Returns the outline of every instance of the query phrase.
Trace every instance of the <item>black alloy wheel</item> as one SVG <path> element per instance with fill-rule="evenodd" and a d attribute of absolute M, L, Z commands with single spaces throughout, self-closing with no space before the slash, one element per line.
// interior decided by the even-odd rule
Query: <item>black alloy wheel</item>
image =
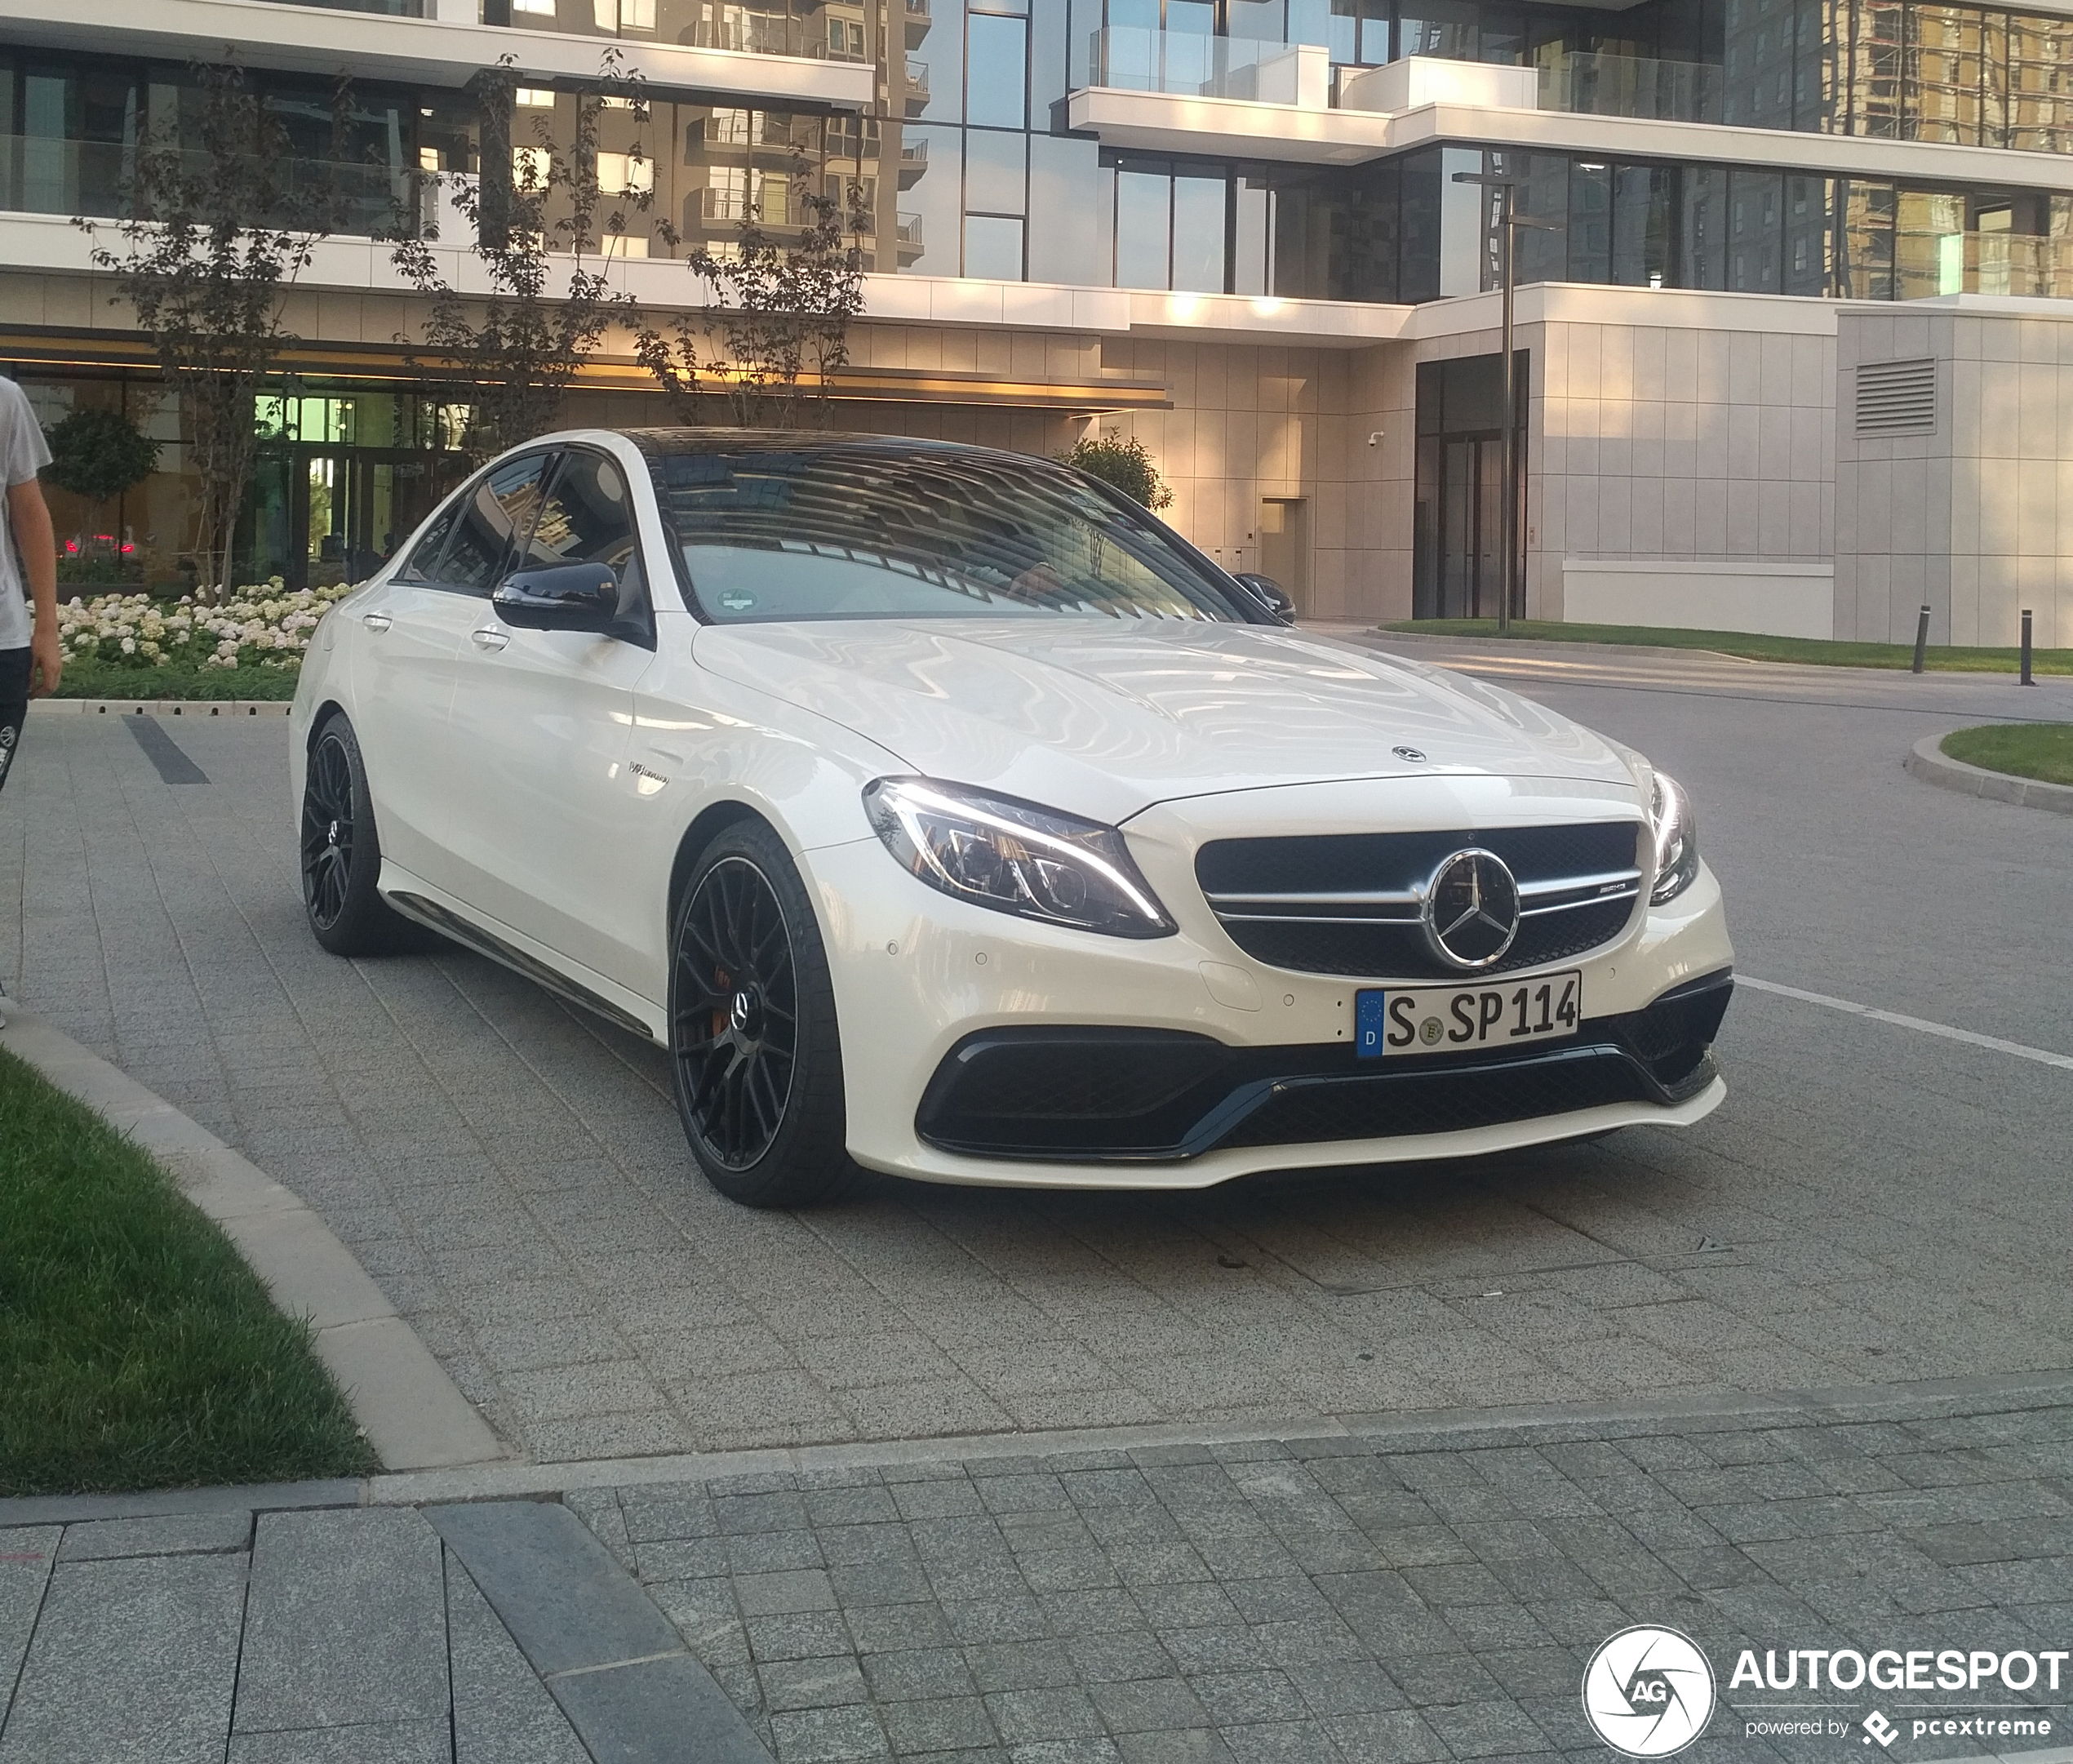
<path fill-rule="evenodd" d="M 309 924 L 319 944 L 332 953 L 349 957 L 386 953 L 418 946 L 429 940 L 381 900 L 376 888 L 381 865 L 380 844 L 362 758 L 349 722 L 342 713 L 334 713 L 321 726 L 309 749 L 302 809 L 300 853 L 304 898 Z"/>
<path fill-rule="evenodd" d="M 742 821 L 723 831 L 704 852 L 685 891 L 673 931 L 670 995 L 670 1045 L 679 1112 L 692 1150 L 707 1178 L 729 1198 L 757 1206 L 801 1206 L 832 1197 L 855 1173 L 844 1148 L 845 1109 L 832 984 L 810 904 L 781 841 L 761 822 Z"/>

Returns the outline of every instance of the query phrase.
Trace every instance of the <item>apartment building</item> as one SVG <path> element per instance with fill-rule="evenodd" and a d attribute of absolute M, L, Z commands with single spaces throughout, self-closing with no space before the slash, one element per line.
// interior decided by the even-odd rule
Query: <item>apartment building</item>
<path fill-rule="evenodd" d="M 1169 518 L 1228 566 L 1275 574 L 1316 617 L 1490 615 L 1500 575 L 1497 239 L 1489 195 L 1459 172 L 1507 176 L 1528 219 L 1517 254 L 1521 611 L 1532 615 L 1899 639 L 1928 603 L 1935 641 L 2009 642 L 2026 607 L 2044 644 L 2073 642 L 2073 0 L 2034 0 L 2023 9 L 1899 0 L 113 0 L 87 12 L 58 0 L 0 0 L 0 358 L 49 422 L 87 404 L 122 404 L 166 442 L 159 469 L 117 513 L 60 506 L 80 543 L 130 544 L 159 567 L 184 543 L 180 415 L 73 219 L 117 215 L 140 140 L 192 97 L 194 64 L 234 54 L 312 162 L 337 153 L 331 82 L 352 75 L 351 160 L 373 231 L 414 171 L 488 173 L 471 82 L 503 63 L 518 80 L 509 139 L 570 112 L 612 47 L 653 100 L 634 171 L 650 206 L 611 246 L 614 277 L 653 310 L 695 302 L 684 252 L 726 239 L 748 208 L 781 233 L 810 189 L 856 179 L 869 212 L 868 307 L 835 394 L 839 426 L 949 436 L 1051 454 L 1096 426 L 1139 435 L 1176 492 Z M 266 438 L 241 559 L 297 581 L 364 574 L 455 478 L 454 414 L 411 371 L 405 343 L 420 317 L 382 243 L 344 232 L 324 242 L 290 302 L 298 344 L 254 415 Z M 570 420 L 659 421 L 662 403 L 616 339 L 570 395 Z M 635 118 L 606 113 L 606 155 L 632 153 Z M 450 212 L 437 247 L 461 282 L 468 265 Z"/>

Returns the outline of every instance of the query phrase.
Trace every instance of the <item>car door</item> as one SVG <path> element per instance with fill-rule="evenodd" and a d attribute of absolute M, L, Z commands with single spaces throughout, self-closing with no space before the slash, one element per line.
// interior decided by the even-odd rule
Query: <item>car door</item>
<path fill-rule="evenodd" d="M 480 606 L 450 723 L 453 758 L 471 784 L 449 828 L 466 880 L 464 893 L 513 928 L 596 973 L 631 988 L 641 973 L 634 940 L 639 914 L 653 909 L 634 900 L 624 853 L 636 823 L 658 812 L 646 802 L 654 784 L 626 769 L 634 685 L 653 661 L 652 617 L 628 474 L 601 449 L 572 445 L 561 455 L 516 560 L 520 569 L 599 562 L 612 567 L 630 635 L 519 629 L 504 623 L 491 604 Z"/>
<path fill-rule="evenodd" d="M 489 594 L 504 574 L 522 525 L 530 527 L 550 455 L 544 451 L 504 461 L 465 486 L 437 515 L 395 578 L 356 611 L 364 630 L 354 665 L 355 730 L 366 763 L 385 859 L 426 881 L 451 890 L 456 878 L 447 832 L 455 798 L 468 788 L 446 758 L 451 706 L 464 656 Z"/>

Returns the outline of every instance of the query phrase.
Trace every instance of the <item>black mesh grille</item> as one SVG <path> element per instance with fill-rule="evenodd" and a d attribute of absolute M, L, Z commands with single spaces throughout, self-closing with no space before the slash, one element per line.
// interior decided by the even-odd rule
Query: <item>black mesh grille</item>
<path fill-rule="evenodd" d="M 1333 835 L 1213 842 L 1197 853 L 1197 878 L 1208 895 L 1410 891 L 1423 886 L 1448 855 L 1474 846 L 1498 854 L 1522 885 L 1617 873 L 1636 868 L 1639 829 L 1632 821 L 1494 830 Z M 1232 941 L 1256 959 L 1281 968 L 1363 978 L 1460 978 L 1460 971 L 1435 957 L 1414 921 L 1317 924 L 1301 918 L 1222 918 Z M 1631 896 L 1527 918 L 1506 956 L 1485 972 L 1498 975 L 1570 958 L 1609 942 L 1624 930 L 1637 905 Z"/>
<path fill-rule="evenodd" d="M 1206 894 L 1347 891 L 1405 889 L 1423 883 L 1447 855 L 1474 846 L 1498 855 L 1521 883 L 1629 869 L 1636 864 L 1639 824 L 1631 821 L 1501 829 L 1326 835 L 1216 841 L 1204 846 L 1196 855 L 1197 878 Z"/>
<path fill-rule="evenodd" d="M 1361 1082 L 1295 1083 L 1276 1094 L 1221 1143 L 1228 1147 L 1301 1144 L 1443 1133 L 1582 1110 L 1610 1104 L 1654 1100 L 1651 1087 L 1631 1060 L 1614 1048 L 1591 1048 L 1521 1066 L 1380 1074 Z"/>

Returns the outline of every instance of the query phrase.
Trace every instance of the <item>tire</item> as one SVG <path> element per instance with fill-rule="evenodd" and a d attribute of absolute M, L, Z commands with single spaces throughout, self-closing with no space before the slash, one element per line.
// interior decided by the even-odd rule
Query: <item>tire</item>
<path fill-rule="evenodd" d="M 319 945 L 336 956 L 358 957 L 421 948 L 430 940 L 382 900 L 376 890 L 381 864 L 379 838 L 362 758 L 349 721 L 336 711 L 322 723 L 310 746 L 302 809 L 299 857 L 306 916 Z"/>
<path fill-rule="evenodd" d="M 800 1207 L 834 1198 L 857 1174 L 846 1151 L 846 1100 L 832 978 L 811 903 L 782 841 L 761 820 L 740 820 L 721 832 L 699 856 L 672 924 L 668 1045 L 680 1118 L 694 1157 L 711 1185 L 732 1201 L 755 1207 Z"/>

